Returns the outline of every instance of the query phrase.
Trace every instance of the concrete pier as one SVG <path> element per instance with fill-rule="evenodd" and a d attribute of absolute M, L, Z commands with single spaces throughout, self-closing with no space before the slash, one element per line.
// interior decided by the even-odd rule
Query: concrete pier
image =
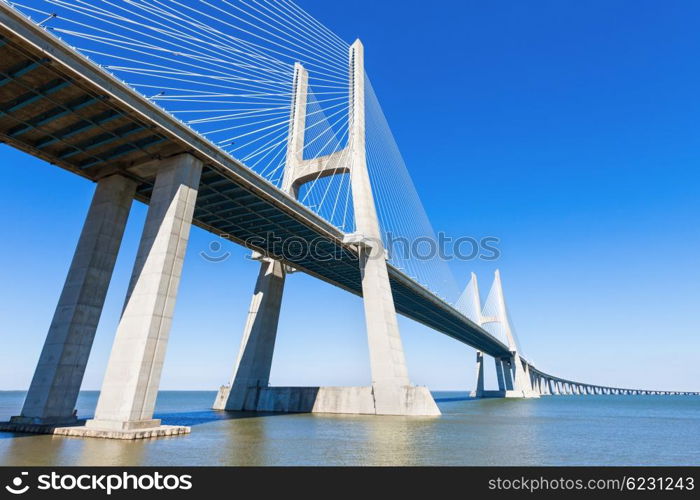
<path fill-rule="evenodd" d="M 119 175 L 114 175 L 99 180 L 96 188 L 59 301 L 57 306 L 27 395 L 20 415 L 11 418 L 11 423 L 20 426 L 26 431 L 45 432 L 58 425 L 72 425 L 78 422 L 74 410 L 113 271 L 118 252 L 136 188 L 136 182 Z"/>
<path fill-rule="evenodd" d="M 260 388 L 268 386 L 286 277 L 284 264 L 254 252 L 253 258 L 260 261 L 260 268 L 249 310 L 237 358 L 229 385 L 220 388 L 213 406 L 214 410 L 256 410 Z M 282 185 L 282 190 L 297 199 L 299 186 L 297 175 L 303 164 L 303 155 L 306 121 L 306 110 L 308 90 L 308 73 L 300 63 L 295 63 L 294 69 L 292 99 L 285 168 Z"/>
<path fill-rule="evenodd" d="M 260 388 L 268 388 L 285 279 L 284 265 L 280 262 L 270 259 L 259 257 L 261 265 L 249 311 L 230 387 L 222 387 L 212 408 L 218 410 L 253 410 L 257 409 Z"/>
<path fill-rule="evenodd" d="M 364 48 L 358 39 L 350 48 L 352 94 L 350 112 L 351 183 L 356 230 L 364 239 L 365 244 L 360 246 L 360 270 L 362 278 L 363 301 L 372 375 L 372 384 L 377 414 L 397 415 L 406 414 L 408 388 L 410 384 L 386 263 L 386 255 L 379 226 L 366 159 L 365 136 L 365 89 Z M 424 399 L 418 403 L 421 408 L 426 408 L 426 415 L 440 415 L 439 411 L 428 392 L 417 387 L 415 397 Z"/>
<path fill-rule="evenodd" d="M 379 226 L 366 160 L 365 135 L 365 89 L 364 48 L 358 39 L 350 48 L 349 58 L 352 90 L 350 94 L 348 143 L 346 149 L 311 160 L 303 160 L 308 74 L 301 64 L 295 64 L 292 108 L 285 169 L 282 186 L 285 191 L 295 197 L 301 184 L 326 176 L 349 173 L 357 233 L 352 238 L 356 241 L 362 280 L 362 291 L 373 385 L 367 388 L 267 388 L 285 274 L 261 269 L 256 290 L 265 290 L 258 298 L 254 297 L 231 385 L 221 387 L 214 404 L 215 409 L 240 410 L 259 410 L 272 407 L 276 411 L 309 411 L 331 413 L 366 413 L 386 415 L 440 415 L 439 410 L 427 388 L 411 386 L 409 379 L 386 262 L 386 255 Z M 313 394 L 322 399 L 317 403 L 307 403 Z"/>
<path fill-rule="evenodd" d="M 502 360 L 498 359 L 499 358 L 494 358 L 497 378 L 498 390 L 504 392 L 506 389 L 506 385 L 504 373 L 504 368 Z"/>
<path fill-rule="evenodd" d="M 484 391 L 484 356 L 482 352 L 478 351 L 476 353 L 476 379 L 475 390 L 469 395 L 472 397 L 479 398 L 483 397 Z"/>
<path fill-rule="evenodd" d="M 202 167 L 202 163 L 192 156 L 184 154 L 161 161 L 158 170 L 122 316 L 119 324 L 94 418 L 86 422 L 85 427 L 72 430 L 72 435 L 131 439 L 138 436 L 151 437 L 189 432 L 189 428 L 183 427 L 160 426 L 160 421 L 152 418 L 186 250 Z"/>

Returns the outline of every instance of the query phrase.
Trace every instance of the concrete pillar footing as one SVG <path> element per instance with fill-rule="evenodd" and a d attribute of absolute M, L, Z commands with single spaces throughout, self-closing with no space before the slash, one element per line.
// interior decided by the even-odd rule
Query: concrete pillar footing
<path fill-rule="evenodd" d="M 7 424 L 42 426 L 48 427 L 80 425 L 86 421 L 84 420 L 79 420 L 77 416 L 55 417 L 35 417 L 13 416 Z"/>
<path fill-rule="evenodd" d="M 108 439 L 132 440 L 164 437 L 188 434 L 191 432 L 191 428 L 187 426 L 181 426 L 161 425 L 154 427 L 150 427 L 127 429 L 106 429 L 94 427 L 86 425 L 77 427 L 59 427 L 54 430 L 52 434 L 73 437 L 88 437 Z M 94 420 L 89 422 L 99 422 Z"/>
<path fill-rule="evenodd" d="M 54 423 L 40 423 L 25 421 L 23 417 L 12 417 L 11 421 L 0 423 L 0 432 L 22 433 L 37 434 L 54 434 L 58 428 L 66 428 L 74 426 L 82 426 L 85 424 L 85 420 L 80 420 L 76 419 L 72 422 Z"/>
<path fill-rule="evenodd" d="M 238 400 L 244 402 L 235 408 L 228 407 L 228 411 L 284 412 L 293 413 L 318 413 L 341 414 L 433 416 L 439 416 L 441 413 L 427 387 L 419 386 L 404 386 L 395 389 L 397 404 L 388 409 L 376 404 L 376 396 L 378 388 L 370 386 L 361 386 L 357 387 L 250 387 L 246 389 L 246 394 Z M 213 409 L 224 410 L 224 405 L 220 404 L 228 400 L 229 386 L 221 386 Z"/>
<path fill-rule="evenodd" d="M 158 424 L 154 426 L 134 428 L 99 427 L 103 422 L 92 420 L 76 420 L 73 425 L 49 425 L 15 422 L 6 422 L 0 423 L 0 432 L 14 432 L 24 434 L 52 434 L 56 436 L 83 437 L 91 437 L 107 439 L 143 439 L 182 435 L 190 433 L 192 429 L 183 425 L 158 425 L 161 420 L 155 420 Z"/>

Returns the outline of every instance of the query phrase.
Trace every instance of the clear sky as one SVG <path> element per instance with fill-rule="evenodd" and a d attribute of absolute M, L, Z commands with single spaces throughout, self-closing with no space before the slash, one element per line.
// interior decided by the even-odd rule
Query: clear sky
<path fill-rule="evenodd" d="M 360 36 L 365 46 L 368 72 L 434 226 L 452 235 L 500 237 L 502 256 L 497 262 L 465 262 L 453 265 L 462 286 L 472 270 L 478 273 L 484 297 L 496 267 L 501 269 L 509 308 L 525 354 L 541 369 L 568 378 L 600 384 L 700 391 L 700 281 L 698 216 L 700 212 L 700 65 L 699 4 L 694 1 L 461 1 L 355 0 L 348 2 L 299 0 L 299 4 L 349 42 Z M 27 389 L 95 186 L 89 182 L 3 145 L 0 149 L 0 208 L 4 216 L 0 231 L 0 389 Z M 199 229 L 193 228 L 161 386 L 165 389 L 215 389 L 230 377 L 258 267 L 245 257 L 248 252 L 227 242 L 222 249 L 233 255 L 217 265 L 199 257 L 215 238 Z M 287 281 L 271 380 L 274 385 L 362 385 L 370 380 L 361 300 L 302 274 L 294 274 Z M 474 350 L 403 318 L 400 322 L 412 382 L 436 389 L 465 389 L 473 387 Z M 145 215 L 145 206 L 135 202 L 83 386 L 86 390 L 100 387 Z M 489 362 L 487 385 L 496 385 Z"/>

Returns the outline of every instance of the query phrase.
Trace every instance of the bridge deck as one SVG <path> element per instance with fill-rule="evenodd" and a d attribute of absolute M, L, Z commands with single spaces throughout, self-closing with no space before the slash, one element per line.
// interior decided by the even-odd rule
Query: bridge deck
<path fill-rule="evenodd" d="M 5 4 L 0 2 L 0 140 L 19 149 L 93 181 L 115 173 L 126 175 L 140 182 L 136 198 L 148 204 L 155 174 L 154 160 L 186 152 L 200 158 L 205 164 L 193 221 L 197 226 L 274 257 L 282 257 L 282 241 L 293 239 L 301 250 L 296 258 L 285 252 L 286 261 L 298 269 L 357 295 L 362 295 L 356 247 L 343 242 L 342 232 L 213 145 L 201 136 Z M 505 345 L 397 269 L 390 266 L 389 272 L 397 312 L 493 356 L 509 355 Z"/>

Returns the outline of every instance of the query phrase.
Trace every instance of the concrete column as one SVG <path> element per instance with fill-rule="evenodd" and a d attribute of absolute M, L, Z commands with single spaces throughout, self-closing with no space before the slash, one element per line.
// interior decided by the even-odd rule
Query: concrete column
<path fill-rule="evenodd" d="M 482 351 L 476 351 L 476 379 L 475 390 L 471 392 L 471 397 L 479 398 L 483 397 L 484 387 L 484 365 L 483 367 L 484 357 Z"/>
<path fill-rule="evenodd" d="M 520 357 L 518 347 L 511 329 L 510 323 L 507 312 L 501 279 L 499 270 L 496 270 L 492 290 L 495 290 L 498 303 L 498 311 L 496 317 L 497 321 L 503 325 L 511 354 L 510 366 L 512 371 L 512 387 L 508 388 L 514 392 L 506 395 L 506 397 L 539 397 L 533 390 L 528 367 L 523 367 Z"/>
<path fill-rule="evenodd" d="M 214 410 L 255 410 L 259 399 L 259 388 L 268 386 L 286 275 L 283 264 L 261 256 L 257 256 L 261 262 L 260 268 L 249 310 L 233 374 L 229 386 L 222 386 L 213 405 Z M 308 88 L 308 72 L 298 61 L 294 66 L 294 73 L 292 85 L 292 99 L 287 143 L 286 160 L 282 184 L 282 190 L 297 198 L 299 188 L 295 183 L 296 170 L 303 164 Z"/>
<path fill-rule="evenodd" d="M 13 423 L 47 425 L 61 425 L 73 423 L 77 420 L 73 413 L 119 249 L 136 187 L 136 182 L 118 174 L 100 180 L 97 185 L 59 301 L 56 309 L 20 416 L 11 418 Z"/>
<path fill-rule="evenodd" d="M 308 89 L 308 73 L 304 67 L 299 63 L 295 63 L 294 70 L 292 101 L 287 147 L 285 168 L 282 185 L 282 190 L 292 195 L 296 200 L 298 193 L 298 189 L 295 185 L 295 178 L 296 170 L 303 164 L 303 153 L 305 141 L 305 135 Z"/>
<path fill-rule="evenodd" d="M 240 410 L 255 410 L 258 404 L 259 388 L 268 387 L 285 281 L 285 271 L 282 263 L 271 259 L 262 259 L 261 265 L 249 311 L 230 388 L 226 393 L 218 397 L 213 409 Z"/>
<path fill-rule="evenodd" d="M 495 363 L 497 380 L 498 384 L 498 390 L 502 392 L 506 390 L 506 384 L 505 380 L 504 371 L 503 361 L 498 358 L 494 358 Z"/>
<path fill-rule="evenodd" d="M 514 370 L 513 366 L 512 359 L 502 359 L 503 373 L 505 381 L 505 386 L 507 391 L 513 391 L 513 370 Z"/>
<path fill-rule="evenodd" d="M 533 390 L 530 379 L 529 370 L 527 367 L 523 367 L 523 364 L 517 352 L 513 352 L 513 356 L 511 365 L 513 368 L 513 378 L 514 390 L 518 393 L 522 393 L 522 397 L 538 397 Z"/>
<path fill-rule="evenodd" d="M 202 167 L 202 163 L 191 155 L 183 154 L 162 161 L 157 174 L 124 308 L 108 364 L 94 419 L 87 422 L 86 427 L 99 430 L 128 431 L 158 427 L 161 421 L 152 419 L 186 250 Z"/>
<path fill-rule="evenodd" d="M 349 146 L 351 150 L 351 184 L 356 230 L 367 243 L 360 248 L 359 262 L 362 279 L 363 300 L 369 348 L 373 392 L 377 414 L 407 414 L 407 393 L 410 383 L 391 290 L 386 262 L 386 254 L 378 221 L 366 159 L 365 136 L 365 87 L 364 48 L 358 39 L 350 48 L 351 74 L 351 88 Z M 440 414 L 434 402 L 426 402 L 427 405 L 434 407 L 433 414 Z"/>

